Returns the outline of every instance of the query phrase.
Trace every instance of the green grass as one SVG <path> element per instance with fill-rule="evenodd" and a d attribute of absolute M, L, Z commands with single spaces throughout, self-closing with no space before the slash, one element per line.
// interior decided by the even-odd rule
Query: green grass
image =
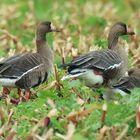
<path fill-rule="evenodd" d="M 122 0 L 116 1 L 110 0 L 106 1 L 80 0 L 73 1 L 57 0 L 34 0 L 30 1 L 4 0 L 0 0 L 0 39 L 0 57 L 7 57 L 16 53 L 20 53 L 28 51 L 35 51 L 35 32 L 36 26 L 40 21 L 49 20 L 53 22 L 58 27 L 63 27 L 64 31 L 63 34 L 59 33 L 51 34 L 48 35 L 48 43 L 50 47 L 54 49 L 55 57 L 55 63 L 59 66 L 61 63 L 61 55 L 60 51 L 63 47 L 67 55 L 66 60 L 70 61 L 73 56 L 85 53 L 91 49 L 106 48 L 107 46 L 107 40 L 108 28 L 117 21 L 124 21 L 133 28 L 134 28 L 137 34 L 137 41 L 140 41 L 139 33 L 140 35 L 139 6 L 140 2 L 136 0 L 120 1 Z M 66 81 L 62 82 L 63 86 L 61 89 L 61 95 L 60 97 L 58 91 L 54 88 L 46 90 L 42 87 L 47 87 L 49 83 L 53 82 L 56 78 L 52 75 L 47 83 L 44 84 L 38 88 L 36 88 L 38 97 L 27 102 L 22 102 L 17 106 L 5 101 L 4 99 L 0 101 L 1 110 L 0 113 L 4 114 L 4 124 L 6 124 L 8 120 L 8 114 L 12 108 L 14 112 L 9 125 L 10 128 L 4 132 L 0 139 L 5 140 L 15 123 L 17 123 L 15 130 L 15 138 L 28 139 L 35 127 L 37 127 L 36 131 L 32 133 L 32 137 L 35 137 L 35 134 L 43 137 L 51 128 L 53 131 L 50 135 L 50 139 L 55 139 L 53 140 L 62 139 L 59 134 L 67 136 L 69 124 L 71 124 L 72 118 L 68 119 L 66 118 L 73 112 L 77 113 L 95 108 L 86 115 L 82 115 L 74 120 L 74 132 L 71 139 L 76 140 L 83 140 L 98 139 L 102 136 L 99 131 L 101 124 L 102 108 L 103 104 L 107 104 L 107 110 L 104 124 L 107 128 L 104 139 L 111 139 L 111 131 L 115 126 L 116 130 L 115 136 L 120 136 L 121 133 L 128 124 L 128 128 L 121 139 L 138 139 L 138 135 L 134 131 L 136 127 L 136 121 L 135 116 L 137 107 L 140 103 L 140 90 L 138 89 L 133 90 L 132 94 L 124 97 L 118 97 L 116 102 L 98 101 L 95 98 L 96 93 L 85 87 L 78 81 Z M 46 117 L 50 117 L 50 122 L 48 126 L 44 126 L 41 120 Z M 3 30 L 7 30 L 17 41 L 17 43 L 13 43 L 13 38 L 8 38 Z M 59 69 L 59 76 L 61 77 L 65 74 L 64 70 Z M 131 45 L 131 40 L 127 37 L 124 38 Z M 69 47 L 74 50 L 72 54 L 68 52 Z M 16 96 L 15 90 L 13 90 L 10 96 Z M 130 67 L 133 61 L 129 55 Z M 2 118 L 0 121 L 0 126 L 2 129 Z M 133 48 L 134 53 L 138 51 L 134 48 Z M 77 90 L 73 92 L 72 87 Z M 54 114 L 51 114 L 50 111 L 54 111 Z M 99 89 L 99 93 L 104 90 Z"/>

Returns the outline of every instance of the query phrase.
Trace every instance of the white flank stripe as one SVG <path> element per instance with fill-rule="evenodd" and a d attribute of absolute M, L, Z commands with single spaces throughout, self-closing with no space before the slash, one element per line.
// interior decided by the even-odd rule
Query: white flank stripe
<path fill-rule="evenodd" d="M 0 78 L 0 85 L 10 87 L 15 87 L 15 82 L 18 80 L 16 79 L 4 78 Z"/>
<path fill-rule="evenodd" d="M 33 68 L 29 70 L 24 73 L 19 77 L 15 78 L 17 79 L 4 78 L 0 78 L 0 85 L 10 87 L 15 87 L 15 82 L 21 79 L 22 77 L 30 72 L 31 72 L 36 69 L 40 67 L 40 66 L 44 64 L 39 64 L 41 65 L 36 66 Z"/>
<path fill-rule="evenodd" d="M 31 69 L 30 69 L 24 73 L 19 77 L 18 78 L 19 81 L 23 76 L 32 71 L 38 68 L 42 65 L 44 64 L 39 64 L 41 65 L 36 66 Z"/>
<path fill-rule="evenodd" d="M 115 64 L 107 68 L 108 69 L 113 69 L 120 66 L 122 63 L 122 62 L 118 64 Z"/>

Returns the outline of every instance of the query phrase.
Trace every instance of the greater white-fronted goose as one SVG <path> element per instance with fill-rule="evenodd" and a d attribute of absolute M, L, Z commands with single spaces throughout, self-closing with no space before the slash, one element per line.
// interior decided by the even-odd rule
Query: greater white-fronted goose
<path fill-rule="evenodd" d="M 129 69 L 128 76 L 124 77 L 119 81 L 118 82 L 117 84 L 113 86 L 116 90 L 117 88 L 117 90 L 119 93 L 118 89 L 125 92 L 126 93 L 131 93 L 131 90 L 137 87 L 138 88 L 140 88 L 140 69 L 139 68 L 135 68 L 130 70 Z M 122 93 L 121 91 L 120 93 Z"/>
<path fill-rule="evenodd" d="M 0 84 L 4 87 L 16 87 L 20 89 L 25 89 L 25 90 L 28 94 L 30 89 L 31 88 L 35 87 L 41 84 L 47 80 L 48 76 L 52 69 L 53 65 L 53 53 L 51 49 L 48 46 L 46 39 L 46 34 L 50 32 L 59 31 L 55 29 L 51 22 L 47 21 L 45 22 L 41 22 L 38 26 L 36 32 L 36 40 L 37 52 L 35 53 L 31 53 L 19 54 L 15 56 L 9 58 L 1 62 L 0 63 Z"/>
<path fill-rule="evenodd" d="M 64 64 L 63 67 L 67 67 L 68 65 L 68 75 L 65 76 L 61 79 L 64 80 L 68 78 L 78 78 L 84 82 L 86 86 L 87 86 L 91 88 L 97 87 L 102 85 L 110 87 L 116 83 L 122 76 L 124 76 L 127 70 L 127 55 L 122 53 L 122 48 L 118 47 L 117 42 L 118 44 L 118 39 L 120 36 L 127 35 L 134 35 L 134 32 L 130 31 L 128 31 L 127 25 L 121 22 L 117 22 L 117 23 L 113 25 L 110 31 L 108 38 L 108 49 L 101 50 L 95 51 L 90 52 L 84 55 L 80 56 L 76 58 L 71 62 L 67 64 Z"/>

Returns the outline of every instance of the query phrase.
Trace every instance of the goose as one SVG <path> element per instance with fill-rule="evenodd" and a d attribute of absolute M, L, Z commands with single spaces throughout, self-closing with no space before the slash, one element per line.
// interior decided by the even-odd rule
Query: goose
<path fill-rule="evenodd" d="M 41 22 L 37 27 L 36 34 L 36 46 L 37 48 L 36 53 L 25 53 L 16 55 L 6 59 L 0 62 L 0 85 L 1 85 L 5 88 L 9 87 L 12 88 L 24 89 L 25 91 L 25 96 L 26 94 L 29 99 L 30 92 L 30 89 L 36 87 L 45 82 L 48 78 L 48 77 L 52 70 L 53 66 L 53 62 L 54 58 L 52 50 L 48 47 L 47 41 L 46 38 L 46 34 L 50 32 L 56 32 L 60 31 L 56 29 L 50 21 L 43 21 L 45 22 Z"/>
<path fill-rule="evenodd" d="M 135 87 L 140 88 L 140 69 L 136 67 L 134 68 L 129 70 L 128 72 L 128 76 L 126 76 L 120 79 L 113 87 L 115 92 L 118 92 L 122 94 L 123 95 L 130 94 L 132 89 L 137 88 Z"/>
<path fill-rule="evenodd" d="M 97 87 L 103 86 L 107 87 L 111 87 L 122 77 L 126 74 L 128 68 L 127 61 L 127 55 L 124 49 L 120 47 L 117 45 L 119 37 L 125 35 L 134 35 L 135 33 L 129 29 L 128 28 L 126 24 L 122 22 L 117 22 L 111 27 L 108 38 L 108 49 L 104 49 L 90 52 L 81 56 L 79 56 L 74 59 L 69 63 L 63 64 L 62 67 L 68 67 L 68 71 L 67 69 L 68 74 L 66 76 L 62 77 L 62 80 L 68 79 L 70 78 L 79 79 L 84 82 L 84 84 L 88 87 L 93 89 Z"/>

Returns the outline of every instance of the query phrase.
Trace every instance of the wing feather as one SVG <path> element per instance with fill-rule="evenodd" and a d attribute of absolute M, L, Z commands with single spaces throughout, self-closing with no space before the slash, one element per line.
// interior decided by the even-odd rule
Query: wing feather
<path fill-rule="evenodd" d="M 111 50 L 107 49 L 107 50 L 94 51 L 87 54 L 74 59 L 71 63 L 68 64 L 69 68 L 68 69 L 69 72 L 74 69 L 76 68 L 87 69 L 91 69 L 96 68 L 102 71 L 106 71 L 110 70 L 113 71 L 114 69 L 118 69 L 122 62 L 122 60 L 118 55 L 118 54 Z"/>
<path fill-rule="evenodd" d="M 139 77 L 135 75 L 131 75 L 131 76 L 124 77 L 115 85 L 113 87 L 121 90 L 126 92 L 130 93 L 130 90 L 136 87 L 140 88 L 140 77 Z"/>
<path fill-rule="evenodd" d="M 26 72 L 31 69 L 41 64 L 43 61 L 39 54 L 36 53 L 32 54 L 26 53 L 26 54 L 19 56 L 19 55 L 16 57 L 12 57 L 10 60 L 10 58 L 4 61 L 3 60 L 3 64 L 0 67 L 0 77 L 19 77 Z"/>

